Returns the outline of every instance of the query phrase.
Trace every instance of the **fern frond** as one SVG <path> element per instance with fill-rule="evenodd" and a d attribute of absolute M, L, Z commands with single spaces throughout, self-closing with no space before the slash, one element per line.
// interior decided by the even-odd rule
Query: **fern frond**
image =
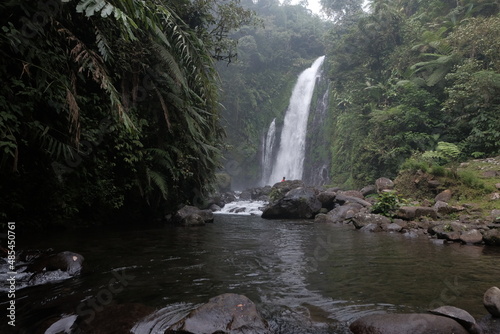
<path fill-rule="evenodd" d="M 163 174 L 159 173 L 148 168 L 146 170 L 146 174 L 148 181 L 149 186 L 155 185 L 160 191 L 164 199 L 167 199 L 168 195 L 168 190 L 166 178 Z"/>

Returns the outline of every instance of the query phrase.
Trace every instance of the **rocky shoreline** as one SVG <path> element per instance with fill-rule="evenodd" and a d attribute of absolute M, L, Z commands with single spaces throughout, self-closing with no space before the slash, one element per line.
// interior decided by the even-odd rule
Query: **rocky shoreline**
<path fill-rule="evenodd" d="M 460 243 L 472 245 L 481 245 L 500 246 L 500 197 L 497 192 L 488 195 L 495 208 L 485 212 L 473 204 L 458 204 L 451 189 L 440 190 L 439 181 L 420 172 L 415 174 L 411 181 L 412 185 L 420 183 L 435 192 L 434 197 L 429 197 L 421 201 L 407 202 L 398 196 L 396 190 L 398 180 L 393 181 L 387 178 L 379 178 L 373 185 L 369 185 L 359 190 L 343 190 L 339 188 L 309 187 L 299 180 L 283 181 L 270 186 L 247 189 L 239 194 L 228 192 L 214 196 L 206 203 L 205 210 L 214 212 L 218 211 L 227 203 L 240 200 L 268 201 L 267 205 L 262 208 L 262 219 L 310 219 L 317 223 L 350 224 L 360 231 L 401 233 L 411 237 L 426 236 L 438 243 Z M 484 172 L 490 177 L 500 177 L 500 171 L 488 170 Z M 383 207 L 384 200 L 392 200 L 392 207 Z M 235 208 L 234 213 L 238 212 L 242 208 Z M 496 188 L 500 190 L 500 184 L 496 184 Z"/>

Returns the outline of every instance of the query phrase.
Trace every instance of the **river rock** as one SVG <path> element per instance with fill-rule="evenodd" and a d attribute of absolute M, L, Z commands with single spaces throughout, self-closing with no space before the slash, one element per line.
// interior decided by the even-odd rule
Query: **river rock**
<path fill-rule="evenodd" d="M 344 205 L 350 203 L 356 203 L 360 204 L 365 207 L 370 207 L 373 205 L 372 204 L 365 200 L 358 197 L 353 196 L 349 196 L 344 194 L 337 193 L 337 195 L 335 198 L 335 203 L 338 205 Z"/>
<path fill-rule="evenodd" d="M 440 201 L 448 203 L 451 199 L 452 198 L 452 194 L 451 190 L 447 189 L 435 196 L 435 200 L 436 202 Z"/>
<path fill-rule="evenodd" d="M 413 220 L 420 217 L 430 217 L 434 219 L 438 218 L 437 217 L 437 211 L 433 208 L 429 207 L 415 206 L 403 206 L 398 209 L 395 215 L 399 218 L 407 220 Z"/>
<path fill-rule="evenodd" d="M 472 229 L 472 230 L 464 232 L 461 233 L 460 238 L 461 241 L 466 244 L 477 244 L 482 243 L 483 239 L 483 235 L 476 229 Z"/>
<path fill-rule="evenodd" d="M 287 192 L 284 197 L 275 202 L 268 204 L 264 209 L 261 217 L 265 219 L 310 219 L 315 217 L 315 215 L 319 213 L 322 207 L 321 202 L 316 197 L 315 189 L 300 187 Z"/>
<path fill-rule="evenodd" d="M 323 208 L 325 208 L 329 210 L 333 209 L 335 204 L 334 201 L 337 194 L 336 192 L 330 191 L 323 191 L 325 192 L 321 192 L 317 195 L 317 199 L 321 202 Z"/>
<path fill-rule="evenodd" d="M 369 196 L 367 195 L 375 194 L 377 193 L 377 189 L 375 185 L 370 185 L 363 187 L 360 191 L 364 197 Z"/>
<path fill-rule="evenodd" d="M 364 194 L 363 196 L 362 192 L 355 190 L 348 190 L 346 191 L 340 191 L 337 193 L 343 195 L 347 196 L 354 197 L 364 200 Z"/>
<path fill-rule="evenodd" d="M 381 232 L 383 231 L 381 225 L 374 223 L 370 223 L 368 224 L 363 226 L 360 230 L 360 231 L 367 232 Z"/>
<path fill-rule="evenodd" d="M 44 271 L 55 271 L 59 270 L 67 273 L 72 276 L 78 275 L 81 272 L 84 259 L 84 257 L 80 254 L 68 251 L 64 251 L 59 253 L 46 256 L 42 256 L 38 258 L 31 264 L 27 266 L 27 271 L 37 273 Z"/>
<path fill-rule="evenodd" d="M 196 207 L 192 206 L 188 206 L 186 205 L 176 212 L 174 218 L 174 222 L 181 225 L 188 226 L 196 226 L 203 225 L 213 222 L 214 218 L 212 210 L 202 210 Z"/>
<path fill-rule="evenodd" d="M 378 226 L 387 225 L 391 224 L 391 220 L 387 217 L 377 214 L 368 213 L 364 212 L 357 212 L 351 219 L 352 222 L 354 226 L 358 229 L 360 229 L 370 224 L 373 224 Z"/>
<path fill-rule="evenodd" d="M 375 185 L 378 193 L 388 190 L 392 190 L 394 187 L 394 182 L 388 178 L 387 178 L 384 177 L 380 178 L 375 181 Z"/>
<path fill-rule="evenodd" d="M 271 190 L 269 196 L 276 200 L 283 196 L 291 190 L 293 189 L 305 187 L 305 185 L 303 181 L 299 180 L 286 180 L 288 181 L 279 182 L 274 184 Z"/>
<path fill-rule="evenodd" d="M 331 222 L 336 223 L 343 222 L 351 218 L 362 209 L 363 209 L 363 205 L 356 203 L 350 203 L 343 205 L 335 208 L 327 213 L 327 215 L 331 221 Z"/>
<path fill-rule="evenodd" d="M 392 224 L 384 225 L 382 227 L 384 231 L 393 232 L 400 232 L 403 228 L 403 227 L 396 223 L 390 223 Z"/>
<path fill-rule="evenodd" d="M 219 333 L 224 334 L 270 334 L 269 326 L 259 313 L 254 303 L 249 299 L 242 295 L 227 293 L 212 298 L 206 303 L 192 311 L 185 317 L 167 329 L 164 334 L 184 333 L 199 334 Z"/>
<path fill-rule="evenodd" d="M 483 239 L 486 245 L 500 245 L 500 230 L 498 229 L 490 229 L 483 234 Z"/>
<path fill-rule="evenodd" d="M 475 319 L 466 311 L 462 309 L 453 306 L 445 305 L 432 310 L 430 312 L 437 315 L 448 317 L 456 321 L 460 324 L 471 334 L 483 334 L 482 330 L 477 324 Z"/>
<path fill-rule="evenodd" d="M 262 187 L 259 187 L 251 189 L 251 200 L 268 201 L 269 199 L 269 195 L 272 190 L 272 187 L 270 186 L 266 186 Z"/>
<path fill-rule="evenodd" d="M 497 287 L 492 287 L 486 291 L 483 297 L 483 303 L 488 312 L 494 317 L 500 317 L 500 289 Z"/>
<path fill-rule="evenodd" d="M 366 316 L 359 319 L 352 323 L 349 327 L 353 334 L 452 334 L 469 334 L 467 330 L 456 321 L 447 317 L 431 314 L 376 314 Z"/>

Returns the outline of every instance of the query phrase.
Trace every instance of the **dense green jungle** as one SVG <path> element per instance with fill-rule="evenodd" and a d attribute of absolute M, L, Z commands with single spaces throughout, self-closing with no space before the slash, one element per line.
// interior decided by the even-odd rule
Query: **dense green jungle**
<path fill-rule="evenodd" d="M 326 54 L 324 71 L 329 87 L 328 115 L 323 133 L 328 143 L 325 154 L 331 156 L 330 183 L 350 189 L 371 183 L 380 176 L 395 177 L 402 167 L 419 163 L 442 165 L 500 154 L 500 4 L 494 0 L 377 0 L 320 0 L 324 13 L 320 16 L 307 9 L 307 0 L 297 4 L 275 0 L 48 0 L 32 1 L 10 0 L 0 2 L 0 78 L 0 215 L 5 222 L 13 220 L 34 228 L 102 222 L 158 222 L 182 204 L 195 204 L 230 178 L 240 180 L 241 186 L 255 186 L 260 176 L 260 150 L 262 138 L 272 120 L 282 123 L 296 77 L 318 57 Z"/>

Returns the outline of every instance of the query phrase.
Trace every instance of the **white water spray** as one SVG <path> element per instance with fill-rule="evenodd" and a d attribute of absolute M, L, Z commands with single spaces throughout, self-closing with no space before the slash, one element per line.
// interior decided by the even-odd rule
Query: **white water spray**
<path fill-rule="evenodd" d="M 276 128 L 275 123 L 276 119 L 273 119 L 270 125 L 266 136 L 263 144 L 262 167 L 262 183 L 264 186 L 269 178 L 272 169 L 273 148 L 276 136 Z"/>
<path fill-rule="evenodd" d="M 323 56 L 315 60 L 311 67 L 302 72 L 299 76 L 291 96 L 289 106 L 285 116 L 284 123 L 281 135 L 280 147 L 278 152 L 277 159 L 267 183 L 271 185 L 279 181 L 284 177 L 289 180 L 302 179 L 305 151 L 306 133 L 310 106 L 319 70 L 323 62 L 325 57 Z"/>

